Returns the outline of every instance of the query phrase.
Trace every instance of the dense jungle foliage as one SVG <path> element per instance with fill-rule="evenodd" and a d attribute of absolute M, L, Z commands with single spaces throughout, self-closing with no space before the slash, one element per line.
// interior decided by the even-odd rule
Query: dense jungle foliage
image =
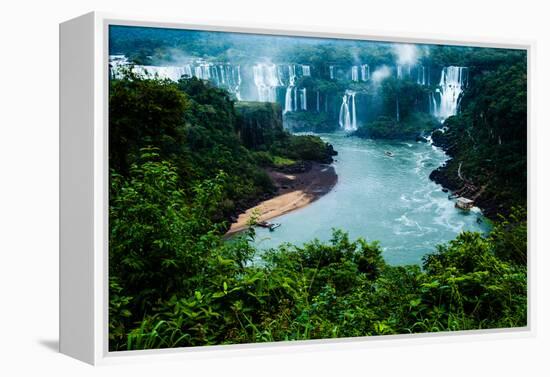
<path fill-rule="evenodd" d="M 462 233 L 454 240 L 438 247 L 424 258 L 423 266 L 391 266 L 385 263 L 378 243 L 349 239 L 345 231 L 335 230 L 330 242 L 323 243 L 313 240 L 302 247 L 286 244 L 261 256 L 262 263 L 257 263 L 257 253 L 250 241 L 255 237 L 253 229 L 229 242 L 223 238 L 229 213 L 271 193 L 272 183 L 261 167 L 283 161 L 312 160 L 328 162 L 335 151 L 315 136 L 294 136 L 282 130 L 280 108 L 271 104 L 235 104 L 226 92 L 197 79 L 182 79 L 178 83 L 140 77 L 129 72 L 127 77 L 110 80 L 110 133 L 109 344 L 110 350 L 123 350 L 392 334 L 466 330 L 525 326 L 527 322 L 527 235 L 526 214 L 520 205 L 496 221 L 490 234 Z M 463 98 L 467 111 L 459 127 L 473 127 L 474 115 L 481 111 L 485 140 L 493 140 L 493 145 L 510 145 L 522 111 L 521 105 L 514 110 L 483 96 L 488 91 L 501 96 L 496 80 L 503 80 L 497 72 L 480 76 L 476 98 L 487 98 L 480 102 Z M 507 171 L 493 170 L 495 180 L 506 180 Z M 521 69 L 511 67 L 506 76 L 521 78 Z M 504 157 L 484 143 L 491 158 Z M 449 119 L 451 129 L 462 117 Z"/>
<path fill-rule="evenodd" d="M 173 165 L 178 176 L 180 186 L 188 197 L 193 196 L 193 185 L 215 176 L 221 170 L 227 175 L 222 188 L 224 196 L 217 209 L 215 219 L 220 221 L 236 211 L 244 208 L 273 193 L 273 185 L 262 167 L 280 160 L 294 162 L 306 160 L 330 163 L 335 152 L 331 146 L 312 136 L 295 136 L 283 130 L 280 108 L 273 104 L 259 103 L 241 103 L 236 106 L 228 93 L 196 78 L 182 79 L 177 84 L 168 80 L 150 79 L 128 71 L 124 79 L 111 79 L 109 108 L 110 114 L 110 166 L 113 171 L 127 177 L 133 164 L 138 163 L 142 148 L 155 147 L 160 157 Z"/>
<path fill-rule="evenodd" d="M 461 110 L 458 115 L 448 118 L 444 125 L 447 131 L 434 133 L 433 137 L 436 144 L 442 146 L 453 159 L 432 174 L 434 179 L 452 189 L 460 188 L 466 183 L 476 186 L 477 200 L 486 211 L 486 215 L 494 219 L 500 214 L 507 214 L 512 206 L 526 206 L 527 202 L 527 65 L 526 54 L 519 52 L 505 54 L 483 54 L 470 57 L 470 80 L 461 102 Z"/>
<path fill-rule="evenodd" d="M 223 187 L 228 175 L 221 173 L 194 186 L 192 199 L 181 189 L 175 167 L 162 159 L 155 149 L 143 150 L 138 162 L 133 164 L 127 178 L 113 172 L 111 189 L 110 288 L 110 350 L 139 349 L 285 340 L 290 340 L 525 326 L 527 319 L 526 223 L 520 210 L 495 227 L 487 238 L 475 233 L 463 233 L 448 244 L 442 245 L 425 257 L 423 266 L 390 267 L 382 259 L 380 245 L 359 239 L 352 242 L 343 231 L 335 231 L 331 241 L 324 244 L 314 240 L 302 247 L 284 245 L 262 256 L 263 264 L 251 263 L 256 252 L 249 242 L 254 235 L 253 230 L 229 243 L 223 239 L 220 224 L 210 220 L 223 196 Z"/>

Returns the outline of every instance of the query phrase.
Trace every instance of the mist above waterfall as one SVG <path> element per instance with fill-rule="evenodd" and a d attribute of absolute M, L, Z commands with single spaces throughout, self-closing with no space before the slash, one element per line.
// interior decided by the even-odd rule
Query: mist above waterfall
<path fill-rule="evenodd" d="M 393 47 L 393 52 L 396 57 L 396 63 L 399 65 L 407 65 L 411 66 L 416 64 L 418 60 L 419 54 L 418 49 L 415 45 L 407 44 L 394 44 Z"/>
<path fill-rule="evenodd" d="M 379 67 L 371 74 L 371 78 L 374 84 L 379 84 L 385 79 L 391 76 L 391 70 L 388 66 L 384 65 L 380 67 Z"/>

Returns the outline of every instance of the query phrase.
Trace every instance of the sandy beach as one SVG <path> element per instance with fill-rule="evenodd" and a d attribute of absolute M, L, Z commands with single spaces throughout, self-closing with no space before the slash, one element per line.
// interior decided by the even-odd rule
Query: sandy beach
<path fill-rule="evenodd" d="M 275 184 L 278 190 L 277 196 L 262 202 L 256 206 L 249 209 L 239 215 L 236 222 L 232 223 L 226 235 L 231 235 L 244 230 L 248 227 L 248 222 L 255 211 L 259 216 L 258 221 L 267 221 L 281 215 L 303 207 L 309 204 L 330 191 L 337 182 L 337 176 L 333 166 L 317 163 L 313 163 L 310 169 L 306 172 L 290 174 L 272 170 L 267 172 Z"/>

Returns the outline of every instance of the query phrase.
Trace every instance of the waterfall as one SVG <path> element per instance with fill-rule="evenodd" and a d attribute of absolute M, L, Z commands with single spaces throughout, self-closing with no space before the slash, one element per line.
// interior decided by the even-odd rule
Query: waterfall
<path fill-rule="evenodd" d="M 206 62 L 202 59 L 197 58 L 196 60 L 191 60 L 187 63 L 175 66 L 160 66 L 138 65 L 132 65 L 132 70 L 136 73 L 148 77 L 156 77 L 173 81 L 177 81 L 183 76 L 189 77 L 194 77 L 201 80 L 209 80 L 213 85 L 224 88 L 236 96 L 237 100 L 242 100 L 240 92 L 240 88 L 242 82 L 240 66 L 225 62 L 219 63 Z M 123 68 L 130 66 L 130 61 L 123 55 L 110 55 L 109 60 L 112 76 L 117 77 Z"/>
<path fill-rule="evenodd" d="M 292 89 L 294 89 L 290 86 L 288 86 L 286 90 L 285 97 L 285 104 L 283 114 L 285 114 L 292 111 L 293 110 L 292 101 Z"/>
<path fill-rule="evenodd" d="M 276 89 L 280 84 L 277 73 L 277 69 L 276 65 L 272 64 L 257 63 L 253 68 L 254 81 L 258 94 L 258 100 L 261 102 L 276 102 Z"/>
<path fill-rule="evenodd" d="M 430 86 L 431 84 L 430 80 L 431 72 L 431 68 L 432 67 L 428 66 L 427 75 L 427 81 L 426 85 Z"/>
<path fill-rule="evenodd" d="M 320 94 L 318 90 L 316 93 L 316 111 L 319 112 L 320 112 Z"/>
<path fill-rule="evenodd" d="M 343 97 L 343 101 L 340 109 L 339 118 L 339 124 L 340 128 L 347 130 L 350 128 L 350 116 L 348 102 L 348 98 L 346 94 Z"/>
<path fill-rule="evenodd" d="M 212 68 L 211 81 L 217 85 L 220 85 L 221 81 L 220 78 L 221 74 L 219 73 L 218 72 L 218 68 L 217 66 L 213 66 Z"/>
<path fill-rule="evenodd" d="M 342 104 L 340 108 L 339 118 L 339 122 L 340 128 L 342 128 L 346 131 L 353 131 L 357 130 L 356 115 L 355 95 L 356 93 L 350 90 L 346 90 L 342 99 Z"/>
<path fill-rule="evenodd" d="M 435 114 L 437 108 L 437 104 L 433 92 L 430 92 L 429 95 L 429 111 L 431 115 Z"/>
<path fill-rule="evenodd" d="M 399 64 L 397 67 L 397 77 L 399 80 L 402 76 L 402 68 Z"/>
<path fill-rule="evenodd" d="M 162 79 L 168 79 L 172 81 L 178 81 L 183 75 L 192 76 L 191 71 L 191 67 L 188 65 L 178 67 L 180 66 L 134 66 L 134 71 L 139 74 L 153 77 L 157 76 Z"/>
<path fill-rule="evenodd" d="M 278 65 L 277 68 L 277 77 L 280 84 L 281 86 L 285 85 L 283 84 L 284 80 L 284 75 L 282 67 Z"/>
<path fill-rule="evenodd" d="M 192 73 L 191 66 L 190 64 L 187 64 L 183 66 L 184 75 L 190 77 L 192 77 Z"/>
<path fill-rule="evenodd" d="M 422 85 L 426 85 L 426 71 L 424 66 L 420 66 L 417 70 L 417 84 Z"/>
<path fill-rule="evenodd" d="M 196 66 L 195 68 L 194 66 L 194 76 L 197 78 L 202 79 L 202 73 L 201 68 L 200 66 Z"/>
<path fill-rule="evenodd" d="M 290 86 L 294 86 L 295 84 L 296 77 L 296 73 L 295 66 L 294 65 L 290 65 L 288 66 L 289 74 L 289 84 Z"/>
<path fill-rule="evenodd" d="M 210 73 L 210 65 L 206 63 L 200 65 L 201 74 L 201 78 L 205 80 L 209 80 L 211 76 Z"/>
<path fill-rule="evenodd" d="M 241 81 L 240 66 L 238 65 L 237 64 L 236 69 L 232 70 L 232 73 L 234 77 L 236 71 L 236 81 L 234 78 L 235 84 L 233 91 L 234 92 L 238 101 L 242 100 L 240 92 L 240 87 L 242 80 Z"/>
<path fill-rule="evenodd" d="M 399 101 L 398 96 L 396 96 L 396 121 L 399 122 L 400 122 L 400 118 Z"/>
<path fill-rule="evenodd" d="M 329 66 L 330 79 L 332 79 L 330 80 L 334 79 L 334 66 Z"/>
<path fill-rule="evenodd" d="M 310 66 L 308 65 L 302 65 L 302 75 L 305 76 L 311 76 L 310 70 Z"/>
<path fill-rule="evenodd" d="M 221 65 L 223 66 L 218 67 L 220 68 L 221 76 L 221 81 L 222 85 L 225 84 L 225 66 Z"/>
<path fill-rule="evenodd" d="M 361 65 L 361 79 L 363 82 L 367 81 L 370 77 L 370 68 L 368 64 L 365 64 Z"/>
<path fill-rule="evenodd" d="M 287 87 L 285 95 L 285 105 L 283 114 L 297 110 L 296 101 L 296 91 L 294 90 L 294 102 L 293 99 L 293 88 L 295 90 L 296 73 L 294 65 L 288 65 L 289 77 L 289 84 Z"/>
<path fill-rule="evenodd" d="M 357 82 L 358 80 L 358 66 L 352 66 L 351 75 L 352 81 Z"/>
<path fill-rule="evenodd" d="M 468 72 L 466 67 L 450 66 L 442 68 L 439 84 L 435 91 L 435 94 L 432 93 L 432 115 L 440 120 L 441 124 L 449 117 L 457 114 L 459 102 L 464 88 L 467 84 L 467 80 Z"/>
<path fill-rule="evenodd" d="M 301 110 L 306 111 L 307 111 L 307 93 L 306 88 L 302 88 L 301 90 L 300 88 L 300 104 Z"/>
<path fill-rule="evenodd" d="M 352 103 L 352 130 L 357 130 L 356 113 L 355 97 L 355 93 L 354 91 L 351 95 Z"/>

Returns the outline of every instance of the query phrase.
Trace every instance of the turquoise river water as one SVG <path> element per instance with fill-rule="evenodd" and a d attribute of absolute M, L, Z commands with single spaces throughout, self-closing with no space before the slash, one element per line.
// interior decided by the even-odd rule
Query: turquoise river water
<path fill-rule="evenodd" d="M 430 180 L 428 175 L 448 158 L 443 151 L 426 143 L 372 140 L 349 137 L 342 133 L 319 135 L 326 141 L 332 144 L 338 152 L 334 165 L 338 178 L 338 183 L 329 193 L 305 207 L 271 220 L 282 225 L 273 232 L 263 228 L 256 228 L 256 245 L 261 249 L 275 247 L 284 242 L 289 242 L 300 245 L 315 238 L 326 241 L 330 239 L 333 227 L 347 231 L 352 239 L 362 237 L 369 241 L 379 240 L 383 251 L 383 256 L 388 263 L 396 265 L 421 263 L 423 255 L 435 250 L 435 245 L 451 240 L 462 230 L 485 232 L 490 228 L 477 208 L 467 212 L 454 208 L 454 201 L 448 199 L 448 194 L 443 192 L 441 187 Z M 391 151 L 395 156 L 388 157 L 384 151 Z"/>

